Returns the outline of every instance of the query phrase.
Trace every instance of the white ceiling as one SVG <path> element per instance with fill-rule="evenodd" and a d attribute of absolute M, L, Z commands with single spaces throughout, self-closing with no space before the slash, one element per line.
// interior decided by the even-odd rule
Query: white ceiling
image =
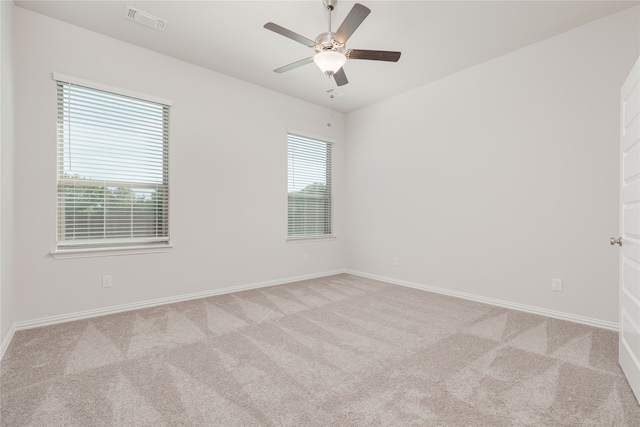
<path fill-rule="evenodd" d="M 311 49 L 263 28 L 264 23 L 271 21 L 311 39 L 327 30 L 327 17 L 321 0 L 277 1 L 49 1 L 15 1 L 15 5 L 58 19 L 298 98 L 322 105 L 328 105 L 326 90 L 336 86 L 312 63 L 283 74 L 273 73 L 273 69 L 313 55 Z M 402 51 L 402 55 L 398 63 L 358 60 L 350 60 L 344 67 L 350 84 L 338 88 L 345 96 L 332 100 L 332 107 L 338 111 L 349 112 L 414 88 L 632 6 L 637 5 L 638 1 L 395 1 L 359 0 L 373 11 L 347 42 L 349 48 Z M 166 30 L 161 32 L 144 26 L 123 17 L 127 4 L 168 21 Z M 334 32 L 355 2 L 340 0 L 332 19 Z"/>

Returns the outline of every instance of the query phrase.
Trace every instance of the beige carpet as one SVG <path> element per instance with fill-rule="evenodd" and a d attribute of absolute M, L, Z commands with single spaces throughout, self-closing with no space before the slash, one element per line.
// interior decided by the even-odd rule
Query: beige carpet
<path fill-rule="evenodd" d="M 3 426 L 376 426 L 640 426 L 640 409 L 617 364 L 617 336 L 614 332 L 420 291 L 348 275 L 334 276 L 18 332 L 1 363 L 1 422 Z"/>

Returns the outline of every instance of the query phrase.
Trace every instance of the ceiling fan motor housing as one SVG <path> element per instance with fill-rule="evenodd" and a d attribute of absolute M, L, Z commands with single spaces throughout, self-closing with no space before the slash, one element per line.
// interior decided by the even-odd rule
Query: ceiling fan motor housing
<path fill-rule="evenodd" d="M 333 50 L 340 53 L 344 53 L 344 44 L 339 43 L 334 40 L 335 32 L 325 32 L 317 36 L 315 40 L 316 44 L 315 50 L 318 52 L 326 50 Z"/>

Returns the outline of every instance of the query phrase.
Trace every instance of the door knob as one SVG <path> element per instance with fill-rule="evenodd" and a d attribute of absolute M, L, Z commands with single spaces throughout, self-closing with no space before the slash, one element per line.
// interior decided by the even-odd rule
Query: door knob
<path fill-rule="evenodd" d="M 622 240 L 620 236 L 618 239 L 616 239 L 613 237 L 611 237 L 610 240 L 610 244 L 613 245 L 617 244 L 621 246 L 622 246 Z"/>

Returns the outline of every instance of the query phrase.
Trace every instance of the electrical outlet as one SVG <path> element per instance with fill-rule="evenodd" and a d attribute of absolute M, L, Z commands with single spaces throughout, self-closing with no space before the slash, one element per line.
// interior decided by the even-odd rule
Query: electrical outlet
<path fill-rule="evenodd" d="M 552 290 L 555 291 L 561 292 L 563 289 L 563 280 L 561 279 L 553 278 L 552 281 Z"/>
<path fill-rule="evenodd" d="M 393 264 L 394 266 L 398 266 L 399 265 L 399 261 L 398 257 L 394 257 L 393 260 Z"/>
<path fill-rule="evenodd" d="M 305 262 L 309 262 L 309 254 L 305 254 L 304 258 Z"/>
<path fill-rule="evenodd" d="M 110 275 L 107 275 L 102 277 L 102 286 L 103 288 L 107 288 L 111 287 L 112 283 L 112 279 Z"/>

